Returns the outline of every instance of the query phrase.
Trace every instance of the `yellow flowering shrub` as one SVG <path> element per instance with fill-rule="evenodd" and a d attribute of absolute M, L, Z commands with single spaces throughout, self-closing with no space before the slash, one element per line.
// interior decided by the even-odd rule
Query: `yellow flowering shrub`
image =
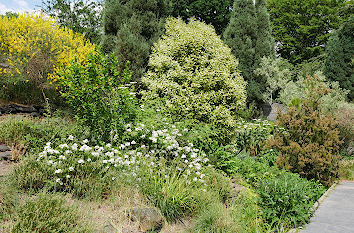
<path fill-rule="evenodd" d="M 95 46 L 88 41 L 82 34 L 75 33 L 70 29 L 64 27 L 60 27 L 53 19 L 46 15 L 23 14 L 16 17 L 0 17 L 0 63 L 2 63 L 0 67 L 0 81 L 2 85 L 9 83 L 13 84 L 19 81 L 23 81 L 39 83 L 46 83 L 47 78 L 55 82 L 58 78 L 57 74 L 60 68 L 69 64 L 75 59 L 79 61 L 85 60 L 90 52 L 93 51 Z"/>

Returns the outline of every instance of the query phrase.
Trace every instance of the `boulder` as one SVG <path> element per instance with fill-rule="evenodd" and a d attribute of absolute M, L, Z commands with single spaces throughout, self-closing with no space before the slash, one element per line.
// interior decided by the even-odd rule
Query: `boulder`
<path fill-rule="evenodd" d="M 139 222 L 139 226 L 141 231 L 145 232 L 150 231 L 159 232 L 162 228 L 164 223 L 164 219 L 162 216 L 156 209 L 152 208 L 133 208 L 135 209 L 130 209 L 126 211 L 127 215 L 129 216 L 132 221 L 136 221 Z"/>
<path fill-rule="evenodd" d="M 0 145 L 0 152 L 4 152 L 12 150 L 8 147 L 9 146 L 4 145 Z"/>
<path fill-rule="evenodd" d="M 0 159 L 9 160 L 13 159 L 12 158 L 12 154 L 11 151 L 8 151 L 4 152 L 0 152 Z"/>

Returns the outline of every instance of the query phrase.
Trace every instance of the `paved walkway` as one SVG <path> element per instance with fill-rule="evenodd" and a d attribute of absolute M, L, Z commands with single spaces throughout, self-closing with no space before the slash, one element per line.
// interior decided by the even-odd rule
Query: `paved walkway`
<path fill-rule="evenodd" d="M 354 181 L 344 181 L 337 185 L 333 191 L 329 193 L 328 197 L 324 199 L 323 203 L 319 207 L 310 221 L 308 225 L 304 226 L 304 230 L 301 231 L 301 233 L 354 233 Z"/>

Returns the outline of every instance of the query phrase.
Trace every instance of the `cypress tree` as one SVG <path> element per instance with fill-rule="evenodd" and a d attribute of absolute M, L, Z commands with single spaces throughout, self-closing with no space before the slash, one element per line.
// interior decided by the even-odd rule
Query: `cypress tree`
<path fill-rule="evenodd" d="M 271 35 L 271 28 L 265 0 L 256 0 L 255 4 L 253 0 L 235 0 L 234 5 L 234 11 L 231 17 L 230 22 L 224 33 L 224 39 L 226 44 L 232 49 L 233 53 L 239 60 L 239 67 L 245 80 L 248 82 L 247 90 L 248 94 L 248 102 L 252 102 L 255 101 L 259 103 L 262 98 L 262 93 L 264 92 L 266 80 L 262 80 L 262 77 L 255 75 L 254 70 L 257 69 L 261 61 L 261 58 L 265 56 L 270 57 L 275 57 L 274 40 Z"/>
<path fill-rule="evenodd" d="M 121 66 L 124 66 L 129 60 L 130 64 L 130 68 L 133 73 L 133 78 L 135 81 L 139 80 L 146 69 L 152 44 L 157 41 L 163 31 L 165 18 L 170 14 L 170 9 L 171 9 L 169 0 L 105 0 L 103 18 L 104 34 L 102 44 L 101 43 L 103 51 L 109 54 L 112 54 L 117 57 Z"/>
<path fill-rule="evenodd" d="M 334 32 L 330 38 L 326 49 L 327 51 L 327 55 L 325 63 L 324 72 L 325 76 L 330 80 L 334 81 L 338 81 L 341 87 L 350 91 L 348 98 L 353 101 L 354 97 L 354 74 L 353 70 L 354 48 L 354 17 L 352 16 L 343 26 L 339 28 L 339 30 Z"/>

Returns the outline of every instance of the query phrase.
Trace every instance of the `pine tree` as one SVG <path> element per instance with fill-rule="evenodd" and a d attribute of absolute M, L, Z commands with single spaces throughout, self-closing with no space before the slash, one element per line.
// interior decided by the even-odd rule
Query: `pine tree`
<path fill-rule="evenodd" d="M 152 44 L 157 41 L 163 31 L 165 18 L 169 15 L 171 9 L 169 0 L 106 0 L 105 2 L 103 20 L 104 30 L 104 34 L 102 42 L 102 48 L 104 52 L 116 56 L 121 66 L 124 66 L 129 60 L 134 80 L 139 80 L 146 69 Z"/>
<path fill-rule="evenodd" d="M 265 56 L 273 58 L 275 57 L 275 42 L 273 37 L 272 36 L 271 28 L 270 23 L 270 17 L 266 7 L 266 0 L 256 0 L 255 4 L 256 4 L 257 25 L 256 40 L 256 54 L 255 52 L 256 60 L 256 64 L 258 65 L 263 57 Z"/>
<path fill-rule="evenodd" d="M 231 17 L 230 22 L 224 33 L 224 39 L 226 44 L 232 49 L 233 53 L 239 60 L 239 67 L 242 72 L 244 79 L 248 81 L 247 91 L 248 93 L 248 102 L 255 101 L 259 103 L 262 98 L 262 93 L 264 92 L 266 80 L 262 80 L 262 77 L 255 75 L 254 71 L 257 69 L 261 61 L 261 58 L 265 56 L 270 57 L 275 57 L 274 40 L 271 35 L 271 31 L 269 19 L 269 15 L 267 12 L 265 0 L 256 0 L 256 5 L 253 0 L 235 0 L 234 5 L 234 11 Z"/>
<path fill-rule="evenodd" d="M 338 81 L 341 87 L 350 91 L 348 96 L 350 100 L 354 100 L 354 74 L 353 70 L 354 50 L 354 17 L 351 17 L 338 31 L 334 32 L 330 38 L 326 49 L 327 51 L 327 55 L 324 69 L 324 73 L 329 80 Z"/>
<path fill-rule="evenodd" d="M 255 42 L 257 31 L 256 15 L 255 6 L 252 0 L 235 0 L 234 5 L 234 11 L 230 19 L 230 22 L 224 33 L 224 40 L 227 45 L 231 48 L 233 53 L 239 61 L 239 67 L 245 79 L 249 82 L 252 72 L 252 68 L 254 64 L 255 50 Z"/>

